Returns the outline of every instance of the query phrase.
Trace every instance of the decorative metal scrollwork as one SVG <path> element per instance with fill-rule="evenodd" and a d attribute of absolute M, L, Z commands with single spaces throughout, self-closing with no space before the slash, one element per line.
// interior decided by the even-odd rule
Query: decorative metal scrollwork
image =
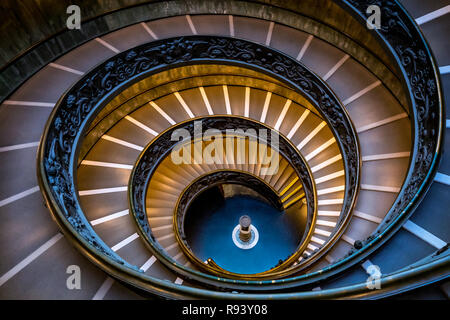
<path fill-rule="evenodd" d="M 300 64 L 287 56 L 254 43 L 229 38 L 192 36 L 153 42 L 124 52 L 112 58 L 83 77 L 58 103 L 47 125 L 40 148 L 39 159 L 39 181 L 49 207 L 57 219 L 68 226 L 66 230 L 86 242 L 84 254 L 96 256 L 97 264 L 107 269 L 112 261 L 127 265 L 100 240 L 84 217 L 78 200 L 74 177 L 78 147 L 85 129 L 105 103 L 123 88 L 155 71 L 184 64 L 215 62 L 242 65 L 276 75 L 309 98 L 329 124 L 343 155 L 346 174 L 346 191 L 343 210 L 351 210 L 356 195 L 359 178 L 359 156 L 356 135 L 344 109 L 327 86 Z M 410 94 L 411 119 L 414 131 L 414 140 L 411 166 L 403 187 L 390 213 L 385 230 L 399 217 L 408 216 L 425 193 L 438 164 L 441 149 L 443 117 L 442 101 L 436 69 L 431 53 L 420 33 L 412 20 L 396 1 L 342 1 L 349 11 L 363 20 L 368 5 L 378 4 L 382 11 L 382 28 L 377 31 L 379 41 L 384 43 L 395 59 L 404 77 L 405 88 Z M 337 267 L 333 266 L 319 274 L 313 273 L 283 282 L 284 288 L 307 283 L 306 278 L 323 279 L 345 269 L 349 264 L 342 262 Z M 381 237 L 375 236 L 368 239 L 366 244 Z M 267 284 L 266 288 L 276 288 L 276 284 Z M 159 284 L 166 287 L 173 289 L 170 284 Z M 125 274 L 127 268 L 117 269 Z M 365 244 L 360 251 L 367 249 Z"/>
<path fill-rule="evenodd" d="M 80 236 L 95 250 L 112 258 L 117 262 L 125 262 L 108 248 L 96 235 L 85 218 L 79 203 L 74 178 L 75 166 L 79 144 L 88 125 L 103 106 L 108 101 L 123 88 L 158 70 L 185 64 L 214 62 L 218 63 L 244 65 L 277 76 L 308 97 L 329 123 L 343 154 L 347 177 L 344 211 L 349 211 L 353 204 L 356 196 L 359 173 L 359 156 L 355 132 L 344 109 L 338 100 L 323 82 L 298 62 L 282 54 L 257 44 L 237 39 L 206 36 L 191 36 L 152 42 L 121 53 L 113 57 L 87 74 L 68 91 L 58 102 L 47 125 L 40 148 L 39 167 L 39 178 L 43 192 L 48 202 L 52 202 L 53 213 L 70 224 L 74 232 Z"/>
<path fill-rule="evenodd" d="M 371 5 L 377 5 L 381 10 L 381 29 L 373 30 L 389 49 L 392 56 L 396 61 L 400 72 L 403 76 L 404 89 L 409 92 L 412 135 L 415 139 L 412 144 L 411 161 L 407 176 L 396 200 L 382 225 L 377 231 L 378 236 L 391 227 L 390 221 L 408 217 L 421 200 L 430 184 L 439 164 L 442 139 L 443 118 L 442 95 L 440 91 L 436 67 L 431 51 L 428 46 L 415 23 L 397 1 L 371 0 L 367 1 L 341 0 L 342 4 L 348 7 L 361 21 L 365 20 L 367 7 Z M 378 237 L 373 235 L 366 239 L 365 243 L 371 242 Z"/>
<path fill-rule="evenodd" d="M 178 130 L 184 130 L 189 133 L 191 137 L 195 135 L 195 123 L 201 120 L 201 124 L 206 128 L 213 128 L 221 132 L 224 137 L 227 135 L 227 130 L 241 129 L 246 132 L 251 128 L 256 132 L 262 129 L 267 130 L 268 128 L 261 123 L 248 119 L 236 116 L 209 116 L 201 118 L 189 120 L 173 126 L 162 133 L 147 146 L 142 152 L 136 164 L 130 177 L 129 188 L 130 212 L 134 217 L 140 232 L 143 237 L 148 243 L 150 250 L 165 263 L 170 268 L 179 268 L 174 260 L 165 254 L 164 250 L 155 239 L 149 224 L 146 212 L 146 208 L 152 205 L 146 201 L 146 195 L 149 183 L 160 162 L 167 157 L 173 149 L 179 142 L 172 140 L 172 133 Z M 272 135 L 267 135 L 264 141 L 259 141 L 275 149 L 289 164 L 294 170 L 302 182 L 307 204 L 307 214 L 306 231 L 312 228 L 317 207 L 315 191 L 315 186 L 311 172 L 303 157 L 292 144 L 291 144 L 283 137 L 279 137 L 279 142 L 275 145 L 271 144 L 273 137 Z M 305 233 L 301 242 L 304 243 L 306 238 L 310 233 Z M 177 226 L 183 223 L 177 220 Z M 255 181 L 255 186 L 260 185 Z M 182 233 L 183 229 L 177 230 Z"/>

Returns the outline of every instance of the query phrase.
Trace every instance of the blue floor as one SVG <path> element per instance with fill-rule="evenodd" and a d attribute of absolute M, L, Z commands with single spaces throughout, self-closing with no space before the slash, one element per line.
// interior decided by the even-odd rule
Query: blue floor
<path fill-rule="evenodd" d="M 211 193 L 199 199 L 190 208 L 185 221 L 187 241 L 197 256 L 204 261 L 211 257 L 222 268 L 235 273 L 248 274 L 263 272 L 277 265 L 280 259 L 284 260 L 296 250 L 302 236 L 302 232 L 292 225 L 284 212 L 280 212 L 272 206 L 261 200 L 247 196 L 236 196 L 225 200 L 219 195 Z M 255 247 L 246 250 L 236 247 L 232 240 L 231 234 L 242 215 L 250 215 L 253 224 L 259 232 L 259 240 Z"/>

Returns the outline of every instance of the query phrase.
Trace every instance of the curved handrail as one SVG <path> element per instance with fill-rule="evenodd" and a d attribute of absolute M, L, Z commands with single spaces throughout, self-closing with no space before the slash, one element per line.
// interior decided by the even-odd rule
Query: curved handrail
<path fill-rule="evenodd" d="M 233 169 L 218 169 L 211 172 L 208 172 L 198 177 L 187 186 L 184 189 L 180 195 L 175 206 L 173 224 L 176 238 L 183 252 L 199 267 L 209 272 L 209 268 L 204 268 L 205 264 L 197 258 L 186 240 L 184 229 L 184 222 L 185 216 L 189 207 L 200 194 L 214 186 L 225 184 L 235 184 L 247 186 L 266 198 L 277 210 L 282 211 L 283 207 L 279 195 L 275 189 L 263 179 L 249 172 Z M 242 279 L 244 278 L 242 274 L 233 273 L 217 265 L 212 258 L 207 258 L 207 265 L 219 271 L 218 275 Z M 303 232 L 302 238 L 300 242 L 309 241 L 308 232 Z M 278 270 L 281 266 L 264 271 L 268 273 Z M 300 250 L 299 254 L 301 254 L 302 247 L 300 246 L 293 254 Z M 314 226 L 313 223 L 310 228 Z"/>
<path fill-rule="evenodd" d="M 356 132 L 345 109 L 327 85 L 297 61 L 279 52 L 251 42 L 231 38 L 207 36 L 190 36 L 157 41 L 134 48 L 116 55 L 84 76 L 82 81 L 75 84 L 58 102 L 47 124 L 39 150 L 38 165 L 39 182 L 44 196 L 53 215 L 65 225 L 64 230 L 71 232 L 80 243 L 84 254 L 95 257 L 98 265 L 107 270 L 114 263 L 126 273 L 131 270 L 128 265 L 100 240 L 82 213 L 74 181 L 77 156 L 79 144 L 88 125 L 101 107 L 123 88 L 155 72 L 176 66 L 197 63 L 219 62 L 225 64 L 233 64 L 257 70 L 287 83 L 300 92 L 315 105 L 326 120 L 336 138 L 343 157 L 346 173 L 346 190 L 342 212 L 350 212 L 354 205 L 359 183 L 360 158 Z M 306 278 L 312 279 L 313 273 L 281 281 L 260 281 L 243 287 L 252 287 L 264 285 L 273 288 L 296 286 Z M 224 278 L 213 282 L 227 282 Z M 141 275 L 138 279 L 143 280 L 147 276 Z M 136 278 L 132 283 L 139 282 Z"/>
<path fill-rule="evenodd" d="M 296 271 L 291 269 L 287 272 L 282 272 L 285 268 L 295 262 L 301 254 L 305 250 L 313 231 L 317 214 L 317 198 L 315 185 L 311 171 L 304 158 L 298 151 L 287 139 L 256 120 L 252 120 L 238 116 L 228 116 L 214 115 L 187 120 L 165 130 L 149 143 L 140 154 L 131 174 L 128 186 L 128 194 L 130 206 L 130 212 L 136 222 L 139 233 L 155 256 L 170 269 L 182 275 L 201 280 L 215 281 L 216 278 L 190 269 L 180 264 L 167 254 L 155 239 L 148 221 L 146 210 L 147 206 L 146 199 L 147 192 L 152 176 L 156 171 L 159 164 L 180 142 L 172 140 L 172 133 L 178 130 L 184 130 L 189 133 L 191 137 L 195 136 L 197 121 L 202 120 L 201 124 L 208 128 L 213 128 L 225 135 L 228 129 L 257 130 L 268 129 L 280 137 L 278 145 L 272 145 L 272 135 L 268 135 L 262 139 L 255 137 L 278 152 L 289 164 L 303 183 L 307 202 L 307 217 L 306 230 L 295 253 L 278 266 L 262 273 L 247 275 L 240 275 L 229 272 L 222 273 L 218 270 L 207 265 L 202 265 L 202 269 L 206 269 L 211 273 L 224 278 L 236 278 L 248 280 L 262 279 L 271 276 L 281 277 Z M 185 250 L 189 258 L 195 259 L 195 257 Z M 249 282 L 233 281 L 233 285 Z M 179 236 L 179 230 L 175 229 L 175 235 Z M 179 224 L 174 222 L 175 227 Z"/>
<path fill-rule="evenodd" d="M 412 113 L 414 120 L 415 137 L 414 150 L 412 165 L 408 172 L 414 172 L 416 168 L 418 175 L 412 179 L 412 175 L 408 175 L 408 185 L 403 189 L 391 214 L 398 214 L 394 220 L 389 222 L 388 227 L 364 244 L 372 250 L 358 251 L 358 259 L 343 261 L 322 271 L 324 277 L 315 277 L 324 279 L 333 275 L 352 264 L 357 263 L 385 241 L 400 227 L 402 222 L 409 216 L 420 201 L 430 184 L 435 173 L 440 156 L 442 136 L 443 120 L 442 96 L 437 69 L 432 54 L 414 22 L 396 2 L 390 2 L 387 7 L 385 3 L 377 2 L 390 19 L 382 19 L 383 31 L 377 31 L 379 39 L 383 42 L 396 60 L 401 67 L 406 89 L 410 92 Z M 178 296 L 182 293 L 188 295 L 201 296 L 202 289 L 181 288 L 175 285 L 160 282 L 155 279 L 145 279 L 144 283 L 138 283 L 129 276 L 139 275 L 138 272 L 128 271 L 112 259 L 104 259 L 99 254 L 93 260 L 104 269 L 115 274 L 119 278 L 153 292 L 157 291 L 166 296 Z M 70 178 L 70 173 L 66 171 L 67 175 L 61 174 L 52 176 L 52 185 L 48 187 L 48 181 L 39 180 L 47 202 L 54 215 L 60 223 L 66 218 L 58 207 L 59 202 L 72 204 L 70 194 L 75 189 L 63 183 L 60 179 Z M 369 1 L 342 1 L 365 24 L 364 13 Z M 61 147 L 63 151 L 67 147 L 62 136 L 61 145 L 53 147 L 53 158 L 49 158 L 55 167 L 49 170 L 59 171 L 55 161 L 61 158 L 67 157 L 67 152 L 59 154 Z M 87 249 L 93 248 L 83 237 L 78 245 L 83 248 L 84 254 L 89 254 Z M 73 239 L 73 228 L 66 222 L 62 222 L 62 227 Z M 212 292 L 204 294 L 209 297 L 229 297 L 229 295 Z M 423 267 L 419 275 L 434 269 L 435 265 L 430 263 L 428 267 Z M 306 297 L 305 294 L 298 293 L 289 297 Z M 46 195 L 54 190 L 59 197 Z M 44 159 L 42 151 L 44 147 L 40 146 L 40 160 Z M 157 288 L 148 287 L 149 283 L 162 286 Z M 46 173 L 40 164 L 39 169 L 42 174 Z M 320 297 L 320 293 L 315 293 L 310 296 Z M 248 295 L 239 295 L 239 298 L 251 297 Z M 46 151 L 51 150 L 48 145 Z M 272 297 L 279 297 L 276 293 Z M 46 137 L 49 132 L 46 128 Z M 69 194 L 69 199 L 64 198 Z"/>

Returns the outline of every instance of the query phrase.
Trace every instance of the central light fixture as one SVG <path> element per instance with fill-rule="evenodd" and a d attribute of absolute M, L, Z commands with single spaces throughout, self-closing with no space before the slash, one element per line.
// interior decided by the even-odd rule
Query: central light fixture
<path fill-rule="evenodd" d="M 239 218 L 239 223 L 233 230 L 232 235 L 232 239 L 234 243 L 238 248 L 243 249 L 250 249 L 254 247 L 257 243 L 259 239 L 259 235 L 258 231 L 255 226 L 251 224 L 251 219 L 248 215 L 244 215 Z"/>

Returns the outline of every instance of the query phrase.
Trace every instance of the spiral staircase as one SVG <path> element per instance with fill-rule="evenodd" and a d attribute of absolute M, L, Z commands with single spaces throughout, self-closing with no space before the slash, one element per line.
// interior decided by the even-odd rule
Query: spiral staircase
<path fill-rule="evenodd" d="M 448 299 L 450 219 L 448 139 L 443 139 L 450 126 L 445 114 L 448 109 L 449 77 L 448 30 L 450 5 L 447 1 L 377 1 L 381 11 L 381 29 L 369 30 L 366 25 L 368 1 L 129 1 L 125 6 L 114 0 L 105 8 L 94 8 L 90 18 L 83 21 L 81 30 L 61 30 L 4 64 L 1 72 L 0 143 L 1 172 L 0 193 L 0 299 L 136 299 L 162 297 L 172 299 L 378 299 L 383 298 Z M 229 181 L 255 189 L 300 228 L 295 250 L 271 268 L 254 273 L 233 273 L 214 259 L 199 259 L 184 234 L 187 211 L 197 195 L 215 185 Z M 216 130 L 214 139 L 187 142 L 190 153 L 181 164 L 174 163 L 170 152 L 181 145 L 169 138 L 175 132 L 195 133 L 195 122 Z M 279 136 L 279 147 L 241 135 L 225 135 L 228 128 L 264 129 Z M 196 161 L 194 152 L 217 143 L 215 162 Z M 81 288 L 68 289 L 69 266 L 80 267 Z M 276 156 L 279 166 L 273 174 L 264 169 Z M 235 147 L 232 151 L 221 148 L 226 140 Z M 368 285 L 368 279 L 379 285 L 376 289 Z M 262 159 L 253 151 L 262 148 Z M 211 236 L 200 241 L 215 243 Z"/>

